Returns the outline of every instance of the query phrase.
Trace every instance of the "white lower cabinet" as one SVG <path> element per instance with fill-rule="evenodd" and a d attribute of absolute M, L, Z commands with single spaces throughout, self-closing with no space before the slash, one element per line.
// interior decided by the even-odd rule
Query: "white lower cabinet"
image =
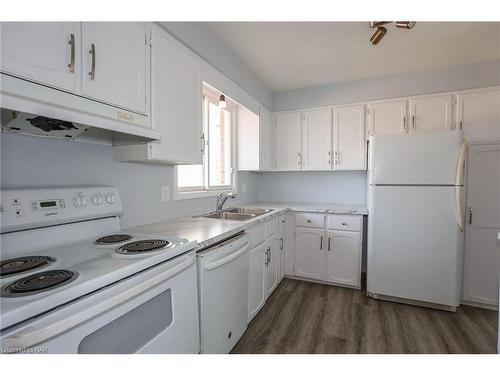
<path fill-rule="evenodd" d="M 361 254 L 361 237 L 360 232 L 356 232 L 333 230 L 327 231 L 327 243 L 325 281 L 335 283 L 358 287 L 361 287 L 360 280 Z"/>
<path fill-rule="evenodd" d="M 323 276 L 322 268 L 324 255 L 323 246 L 325 231 L 326 230 L 322 229 L 296 227 L 296 242 L 295 265 L 295 276 L 321 280 Z"/>
<path fill-rule="evenodd" d="M 266 299 L 266 292 L 267 284 L 266 286 L 267 271 L 266 260 L 268 245 L 266 241 L 260 245 L 256 247 L 249 252 L 249 280 L 248 303 L 248 322 L 250 322 L 256 314 L 257 314 L 264 304 Z"/>
<path fill-rule="evenodd" d="M 280 276 L 280 269 L 284 263 L 284 259 L 282 259 L 282 251 L 280 248 L 281 241 L 277 226 L 275 231 L 274 229 L 278 223 L 276 217 L 269 219 L 264 225 L 261 224 L 247 230 L 250 235 L 252 245 L 259 241 L 265 232 L 267 232 L 267 239 L 259 245 L 250 250 L 249 255 L 249 279 L 248 302 L 248 322 L 250 322 L 263 306 L 266 300 L 272 293 L 282 279 Z"/>
<path fill-rule="evenodd" d="M 353 215 L 329 215 L 325 225 L 319 224 L 314 228 L 306 226 L 314 223 L 325 223 L 324 215 L 310 214 L 296 214 L 296 224 L 304 223 L 304 227 L 297 226 L 295 238 L 295 277 L 310 279 L 357 288 L 361 287 L 362 228 L 362 217 Z M 338 225 L 342 225 L 343 230 L 329 229 Z"/>
<path fill-rule="evenodd" d="M 279 262 L 278 267 L 278 280 L 281 281 L 284 277 L 286 273 L 286 244 L 287 240 L 286 231 L 287 222 L 286 219 L 286 215 L 281 215 L 279 218 L 278 241 Z"/>
<path fill-rule="evenodd" d="M 266 298 L 271 295 L 271 294 L 279 283 L 279 267 L 280 261 L 279 257 L 278 234 L 276 233 L 266 241 L 267 245 L 266 274 Z"/>

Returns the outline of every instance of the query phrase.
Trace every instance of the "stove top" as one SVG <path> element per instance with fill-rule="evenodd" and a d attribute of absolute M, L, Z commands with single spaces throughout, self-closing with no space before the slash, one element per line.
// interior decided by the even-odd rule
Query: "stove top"
<path fill-rule="evenodd" d="M 53 263 L 56 261 L 53 257 L 34 255 L 32 256 L 27 256 L 10 259 L 5 260 L 0 262 L 0 277 L 4 277 L 9 276 L 16 275 L 44 267 Z"/>
<path fill-rule="evenodd" d="M 115 250 L 119 254 L 138 254 L 146 253 L 154 251 L 163 250 L 167 248 L 172 246 L 171 242 L 167 240 L 157 239 L 145 239 L 147 240 L 142 240 L 131 242 L 121 246 Z"/>

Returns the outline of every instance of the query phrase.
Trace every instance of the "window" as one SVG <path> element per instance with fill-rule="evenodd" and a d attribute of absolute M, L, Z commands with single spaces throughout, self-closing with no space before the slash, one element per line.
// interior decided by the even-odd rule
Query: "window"
<path fill-rule="evenodd" d="M 205 145 L 202 165 L 189 165 L 177 167 L 177 188 L 179 193 L 205 193 L 210 196 L 209 192 L 232 189 L 234 185 L 234 179 L 232 165 L 232 109 L 229 104 L 226 108 L 219 108 L 219 94 L 211 91 L 205 90 L 203 100 L 203 130 L 205 138 Z M 188 197 L 196 194 L 182 194 Z"/>

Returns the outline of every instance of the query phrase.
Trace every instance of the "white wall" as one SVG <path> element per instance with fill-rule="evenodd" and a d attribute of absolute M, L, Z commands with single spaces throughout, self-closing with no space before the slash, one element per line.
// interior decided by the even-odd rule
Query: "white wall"
<path fill-rule="evenodd" d="M 113 185 L 119 189 L 123 203 L 124 213 L 121 224 L 126 227 L 151 223 L 173 218 L 207 212 L 215 208 L 215 197 L 163 202 L 161 198 L 161 186 L 169 186 L 172 199 L 174 167 L 157 164 L 114 162 L 113 158 L 112 147 L 71 142 L 59 140 L 50 140 L 18 135 L 1 134 L 1 175 L 0 188 L 21 188 L 90 185 Z M 240 193 L 238 198 L 233 203 L 254 201 L 258 199 L 258 175 L 242 171 L 239 175 L 239 186 L 247 184 L 247 193 Z"/>
<path fill-rule="evenodd" d="M 156 22 L 159 26 L 168 32 L 216 69 L 223 74 L 265 106 L 271 109 L 271 93 L 235 54 L 229 49 L 201 22 Z"/>
<path fill-rule="evenodd" d="M 289 202 L 303 202 L 320 203 L 329 202 L 351 204 L 366 204 L 366 184 L 367 178 L 366 171 L 339 171 L 337 172 L 278 172 L 260 173 L 259 182 L 259 201 L 266 201 Z"/>
<path fill-rule="evenodd" d="M 272 102 L 275 111 L 359 102 L 397 97 L 475 88 L 500 85 L 500 59 L 487 62 L 458 66 L 435 70 L 392 76 L 361 80 L 344 82 L 301 89 L 273 93 Z"/>

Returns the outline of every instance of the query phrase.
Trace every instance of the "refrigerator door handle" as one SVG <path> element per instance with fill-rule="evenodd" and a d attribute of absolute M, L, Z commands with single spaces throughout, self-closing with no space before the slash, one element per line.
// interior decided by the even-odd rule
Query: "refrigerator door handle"
<path fill-rule="evenodd" d="M 456 201 L 458 220 L 458 225 L 460 229 L 461 232 L 464 232 L 464 227 L 465 215 L 464 206 L 463 187 L 461 186 L 457 186 L 455 187 L 456 195 Z"/>
<path fill-rule="evenodd" d="M 465 163 L 468 146 L 467 142 L 465 139 L 462 143 L 460 150 L 457 166 L 456 177 L 456 185 L 463 185 L 464 183 L 464 179 Z"/>

